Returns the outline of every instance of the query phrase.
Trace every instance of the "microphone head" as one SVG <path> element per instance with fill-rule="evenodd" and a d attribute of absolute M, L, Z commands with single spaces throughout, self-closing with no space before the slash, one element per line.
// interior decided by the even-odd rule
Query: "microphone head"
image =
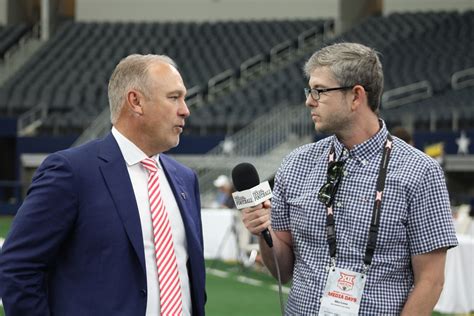
<path fill-rule="evenodd" d="M 257 186 L 260 182 L 259 176 L 257 170 L 252 164 L 248 163 L 241 163 L 233 168 L 232 173 L 232 178 L 234 186 L 237 191 L 243 191 L 251 188 Z"/>

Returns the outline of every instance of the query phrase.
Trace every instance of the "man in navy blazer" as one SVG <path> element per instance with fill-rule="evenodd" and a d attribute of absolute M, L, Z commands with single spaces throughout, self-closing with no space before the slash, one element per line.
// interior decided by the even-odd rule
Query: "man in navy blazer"
<path fill-rule="evenodd" d="M 165 55 L 130 55 L 118 64 L 109 82 L 109 99 L 113 131 L 103 139 L 93 141 L 79 147 L 58 152 L 48 156 L 36 172 L 24 203 L 19 209 L 0 255 L 0 293 L 7 316 L 56 315 L 160 315 L 160 299 L 147 184 L 147 173 L 139 162 L 145 158 L 155 159 L 158 164 L 161 190 L 171 226 L 182 293 L 182 311 L 178 315 L 204 315 L 205 293 L 205 275 L 198 181 L 195 172 L 161 153 L 178 144 L 189 111 L 184 100 L 186 89 L 174 62 Z"/>

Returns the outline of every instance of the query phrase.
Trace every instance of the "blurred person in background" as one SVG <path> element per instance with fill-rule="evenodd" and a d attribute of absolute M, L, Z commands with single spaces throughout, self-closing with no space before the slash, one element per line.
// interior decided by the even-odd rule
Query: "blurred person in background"
<path fill-rule="evenodd" d="M 414 143 L 413 138 L 410 132 L 405 128 L 401 126 L 398 126 L 393 128 L 391 134 L 401 139 L 406 142 L 406 143 L 411 145 L 414 146 Z"/>
<path fill-rule="evenodd" d="M 213 182 L 214 187 L 218 190 L 215 198 L 214 207 L 219 208 L 234 208 L 235 206 L 232 196 L 232 194 L 235 190 L 231 181 L 226 175 L 219 175 Z"/>
<path fill-rule="evenodd" d="M 195 173 L 162 153 L 178 145 L 186 120 L 190 113 L 185 102 L 186 88 L 173 60 L 163 55 L 129 55 L 118 64 L 109 81 L 109 101 L 113 128 L 109 135 L 76 148 L 67 149 L 50 155 L 37 170 L 25 201 L 18 211 L 0 255 L 0 292 L 7 315 L 204 315 L 205 293 L 205 274 L 198 180 Z"/>
<path fill-rule="evenodd" d="M 383 86 L 383 70 L 379 59 L 374 49 L 355 43 L 341 43 L 328 46 L 313 54 L 304 67 L 309 80 L 309 88 L 305 89 L 306 103 L 317 131 L 333 135 L 314 143 L 305 145 L 295 150 L 286 157 L 276 175 L 272 200 L 242 211 L 242 220 L 251 233 L 258 235 L 268 227 L 275 243 L 271 250 L 260 236 L 259 243 L 264 262 L 275 277 L 277 272 L 272 252 L 276 254 L 283 282 L 293 281 L 285 312 L 289 315 L 401 315 L 430 315 L 443 288 L 446 251 L 457 243 L 443 171 L 438 163 L 420 151 L 397 138 L 392 138 L 378 114 Z"/>

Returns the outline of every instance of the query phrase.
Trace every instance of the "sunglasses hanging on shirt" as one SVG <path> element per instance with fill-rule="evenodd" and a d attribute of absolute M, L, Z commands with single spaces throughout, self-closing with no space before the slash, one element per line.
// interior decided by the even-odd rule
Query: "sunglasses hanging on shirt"
<path fill-rule="evenodd" d="M 338 160 L 340 161 L 333 161 L 329 162 L 327 172 L 327 180 L 325 184 L 321 187 L 319 191 L 318 196 L 319 201 L 323 203 L 326 207 L 330 207 L 332 204 L 341 178 L 343 174 L 344 166 L 345 161 Z"/>

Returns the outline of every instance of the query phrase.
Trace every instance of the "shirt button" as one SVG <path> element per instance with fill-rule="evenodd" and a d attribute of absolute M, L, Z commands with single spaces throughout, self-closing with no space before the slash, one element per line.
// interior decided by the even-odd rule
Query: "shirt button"
<path fill-rule="evenodd" d="M 141 288 L 140 293 L 142 297 L 146 297 L 147 293 L 147 290 L 146 289 L 142 289 Z"/>
<path fill-rule="evenodd" d="M 338 207 L 342 207 L 343 206 L 342 202 L 337 202 L 336 205 Z"/>
<path fill-rule="evenodd" d="M 365 165 L 363 166 L 367 165 L 368 161 L 367 163 L 367 160 L 363 159 L 365 160 L 362 160 L 362 165 Z"/>
<path fill-rule="evenodd" d="M 345 170 L 344 169 L 343 175 L 346 176 L 348 175 L 348 172 Z"/>

